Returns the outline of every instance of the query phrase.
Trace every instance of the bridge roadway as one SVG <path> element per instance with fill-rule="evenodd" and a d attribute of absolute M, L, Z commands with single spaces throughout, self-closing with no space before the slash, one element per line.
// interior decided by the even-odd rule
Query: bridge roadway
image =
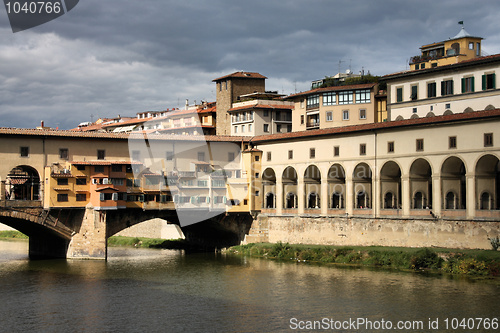
<path fill-rule="evenodd" d="M 83 208 L 43 209 L 40 201 L 22 201 L 0 200 L 0 222 L 13 228 L 29 236 L 29 255 L 31 259 L 58 258 L 107 259 L 107 239 L 118 232 L 131 226 L 155 218 L 162 218 L 170 223 L 179 225 L 176 211 L 171 209 L 163 210 L 126 209 L 114 210 L 95 210 L 91 207 Z M 201 222 L 181 227 L 187 241 L 193 245 L 207 250 L 239 244 L 249 232 L 253 219 L 251 214 L 222 214 Z"/>

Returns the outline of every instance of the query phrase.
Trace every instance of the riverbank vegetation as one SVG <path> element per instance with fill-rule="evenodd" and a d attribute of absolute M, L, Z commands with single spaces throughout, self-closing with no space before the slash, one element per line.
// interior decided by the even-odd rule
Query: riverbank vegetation
<path fill-rule="evenodd" d="M 2 230 L 4 231 L 0 231 L 0 238 L 2 239 L 6 238 L 13 239 L 28 239 L 28 236 L 18 231 L 14 230 Z"/>
<path fill-rule="evenodd" d="M 117 236 L 113 236 L 108 238 L 108 246 L 125 246 L 147 248 L 177 249 L 185 249 L 189 248 L 189 244 L 183 239 L 179 239 L 169 240 L 153 238 L 133 237 Z"/>
<path fill-rule="evenodd" d="M 402 270 L 439 272 L 462 275 L 477 276 L 500 276 L 500 252 L 489 250 L 471 250 L 436 248 L 403 248 L 370 246 L 372 247 L 351 247 L 308 245 L 293 245 L 279 242 L 275 244 L 266 243 L 252 244 L 231 247 L 225 252 L 258 257 L 288 260 L 300 262 L 312 262 L 334 264 L 344 264 L 375 267 L 381 267 Z"/>

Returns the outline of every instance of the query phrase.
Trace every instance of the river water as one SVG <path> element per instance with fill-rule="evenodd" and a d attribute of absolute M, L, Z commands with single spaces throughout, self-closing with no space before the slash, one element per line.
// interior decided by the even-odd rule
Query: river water
<path fill-rule="evenodd" d="M 0 241 L 0 332 L 279 332 L 308 331 L 314 327 L 331 332 L 384 332 L 389 331 L 396 332 L 492 332 L 500 330 L 486 330 L 484 324 L 498 321 L 500 288 L 498 283 L 394 271 L 324 266 L 213 254 L 186 254 L 181 251 L 126 248 L 110 248 L 108 261 L 74 260 L 56 260 L 30 261 L 27 256 L 28 244 L 24 241 Z M 480 323 L 477 318 L 488 318 Z"/>

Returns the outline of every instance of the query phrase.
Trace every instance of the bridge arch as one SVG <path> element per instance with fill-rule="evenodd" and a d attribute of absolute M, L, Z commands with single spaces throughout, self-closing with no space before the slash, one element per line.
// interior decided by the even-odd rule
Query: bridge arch
<path fill-rule="evenodd" d="M 28 165 L 20 165 L 13 168 L 7 175 L 5 185 L 5 195 L 7 200 L 27 200 L 36 201 L 41 200 L 40 189 L 41 191 L 40 180 L 40 175 L 36 169 Z"/>

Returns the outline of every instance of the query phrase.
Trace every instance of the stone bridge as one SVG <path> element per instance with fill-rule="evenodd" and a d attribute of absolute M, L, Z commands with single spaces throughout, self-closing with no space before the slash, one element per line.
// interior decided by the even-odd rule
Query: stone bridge
<path fill-rule="evenodd" d="M 43 209 L 38 201 L 8 202 L 2 201 L 0 205 L 0 222 L 9 226 L 29 236 L 29 255 L 31 259 L 51 258 L 107 259 L 107 239 L 118 232 L 131 226 L 155 218 L 162 218 L 170 223 L 180 225 L 175 210 L 153 210 L 133 209 L 111 210 L 95 210 L 91 207 L 80 209 L 71 208 L 63 209 Z M 251 214 L 222 214 L 198 223 L 192 224 L 181 228 L 188 242 L 197 247 L 207 250 L 239 244 L 249 232 L 253 219 Z"/>

